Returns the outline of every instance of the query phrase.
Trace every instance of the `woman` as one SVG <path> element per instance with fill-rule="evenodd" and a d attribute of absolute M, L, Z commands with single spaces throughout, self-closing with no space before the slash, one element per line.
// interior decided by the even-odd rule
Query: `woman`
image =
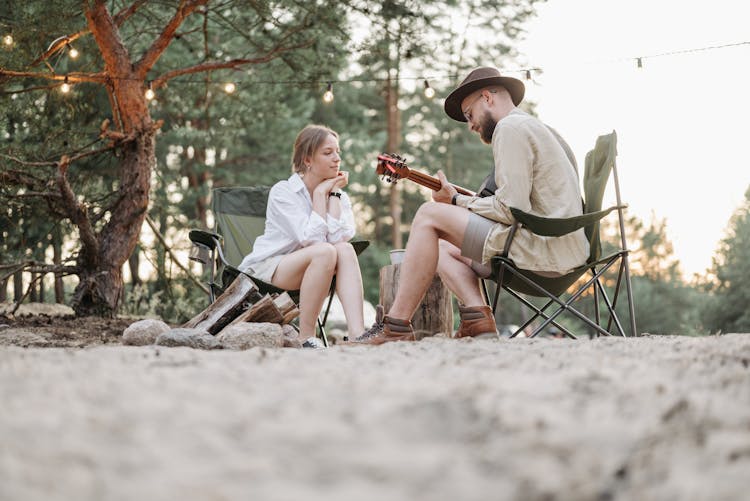
<path fill-rule="evenodd" d="M 356 254 L 349 241 L 355 233 L 354 220 L 349 197 L 340 190 L 348 184 L 348 173 L 339 171 L 341 159 L 337 133 L 325 126 L 309 125 L 298 134 L 294 145 L 291 177 L 274 185 L 269 194 L 264 234 L 256 239 L 251 253 L 244 258 L 239 268 L 260 279 L 287 290 L 300 290 L 299 339 L 303 347 L 322 348 L 323 344 L 315 335 L 317 319 L 329 290 L 332 278 L 336 274 L 336 291 L 343 307 L 350 338 L 354 339 L 364 331 L 362 279 Z"/>

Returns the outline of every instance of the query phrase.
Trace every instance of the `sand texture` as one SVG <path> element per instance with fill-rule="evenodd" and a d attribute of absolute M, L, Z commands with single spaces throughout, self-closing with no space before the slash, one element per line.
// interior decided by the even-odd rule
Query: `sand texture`
<path fill-rule="evenodd" d="M 0 346 L 0 500 L 598 500 L 738 500 L 750 497 L 750 335 L 728 335 L 703 338 L 655 337 L 571 341 L 548 339 L 515 341 L 427 339 L 417 343 L 394 343 L 380 347 L 340 346 L 325 350 L 266 349 L 207 351 L 179 348 L 103 345 L 85 349 Z"/>

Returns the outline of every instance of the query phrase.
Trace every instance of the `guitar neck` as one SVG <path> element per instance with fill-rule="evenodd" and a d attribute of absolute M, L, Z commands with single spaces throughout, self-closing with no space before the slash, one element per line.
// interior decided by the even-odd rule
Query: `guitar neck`
<path fill-rule="evenodd" d="M 439 179 L 423 173 L 410 169 L 407 178 L 412 181 L 425 187 L 432 189 L 433 191 L 437 191 L 442 187 Z M 463 195 L 474 196 L 475 193 L 456 185 L 452 185 L 457 191 L 459 193 Z"/>

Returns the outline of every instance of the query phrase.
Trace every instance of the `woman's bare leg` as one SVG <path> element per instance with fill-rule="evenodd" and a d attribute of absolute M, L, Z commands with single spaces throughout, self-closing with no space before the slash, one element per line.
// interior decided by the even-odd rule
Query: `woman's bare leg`
<path fill-rule="evenodd" d="M 282 258 L 273 276 L 271 283 L 278 287 L 289 290 L 300 289 L 300 300 L 299 304 L 300 316 L 299 324 L 300 328 L 300 338 L 304 340 L 309 337 L 315 336 L 317 319 L 328 291 L 336 268 L 337 256 L 337 250 L 333 245 L 326 243 L 318 243 L 295 251 Z"/>
<path fill-rule="evenodd" d="M 348 335 L 352 340 L 364 332 L 363 305 L 363 287 L 361 273 L 356 253 L 351 244 L 347 242 L 342 242 L 334 245 L 337 251 L 336 278 L 336 291 L 342 305 L 347 322 Z"/>

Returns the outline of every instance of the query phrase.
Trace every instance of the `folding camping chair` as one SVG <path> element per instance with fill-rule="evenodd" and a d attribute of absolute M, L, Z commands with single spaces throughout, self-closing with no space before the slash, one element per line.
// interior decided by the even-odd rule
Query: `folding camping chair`
<path fill-rule="evenodd" d="M 188 235 L 193 244 L 190 258 L 209 266 L 209 298 L 211 303 L 225 290 L 240 273 L 247 275 L 257 285 L 260 294 L 288 292 L 296 304 L 299 302 L 299 291 L 286 291 L 240 271 L 237 267 L 245 256 L 251 252 L 255 239 L 263 233 L 265 227 L 266 209 L 270 187 L 246 187 L 218 188 L 213 190 L 211 205 L 215 221 L 214 232 L 199 230 L 191 230 Z M 323 316 L 318 318 L 317 322 L 320 336 L 327 347 L 328 345 L 325 327 L 335 290 L 335 276 L 330 287 L 328 299 Z M 370 243 L 363 240 L 351 242 L 358 256 Z M 216 283 L 216 277 L 221 277 L 221 283 Z"/>
<path fill-rule="evenodd" d="M 540 317 L 544 321 L 533 330 L 530 337 L 534 337 L 552 324 L 567 336 L 575 339 L 576 335 L 555 320 L 563 313 L 570 313 L 592 329 L 595 335 L 609 335 L 613 333 L 626 337 L 625 332 L 615 310 L 623 281 L 626 286 L 631 336 L 637 336 L 635 315 L 624 225 L 624 210 L 627 206 L 622 204 L 615 162 L 616 152 L 616 132 L 598 137 L 594 149 L 587 154 L 585 161 L 583 215 L 569 218 L 547 218 L 527 213 L 515 208 L 510 208 L 516 222 L 512 227 L 502 255 L 497 256 L 491 259 L 492 274 L 488 279 L 497 283 L 491 308 L 496 312 L 500 293 L 504 290 L 535 313 L 510 336 L 515 337 Z M 583 228 L 590 244 L 590 254 L 587 262 L 564 276 L 552 278 L 539 275 L 531 271 L 519 269 L 508 256 L 513 237 L 520 226 L 538 235 L 554 237 L 561 236 Z M 599 232 L 601 219 L 616 210 L 619 218 L 620 248 L 606 257 L 601 257 L 601 244 Z M 594 311 L 594 320 L 590 319 L 573 305 L 588 291 L 592 291 Z M 603 195 L 611 172 L 613 176 L 617 205 L 601 210 Z M 611 301 L 603 284 L 604 273 L 611 269 L 618 271 Z M 609 314 L 606 328 L 603 324 L 600 312 L 600 295 Z M 545 306 L 538 307 L 522 295 L 547 298 Z M 482 283 L 485 298 L 489 303 L 489 296 L 484 279 Z M 555 307 L 550 313 L 546 312 L 551 306 Z"/>

